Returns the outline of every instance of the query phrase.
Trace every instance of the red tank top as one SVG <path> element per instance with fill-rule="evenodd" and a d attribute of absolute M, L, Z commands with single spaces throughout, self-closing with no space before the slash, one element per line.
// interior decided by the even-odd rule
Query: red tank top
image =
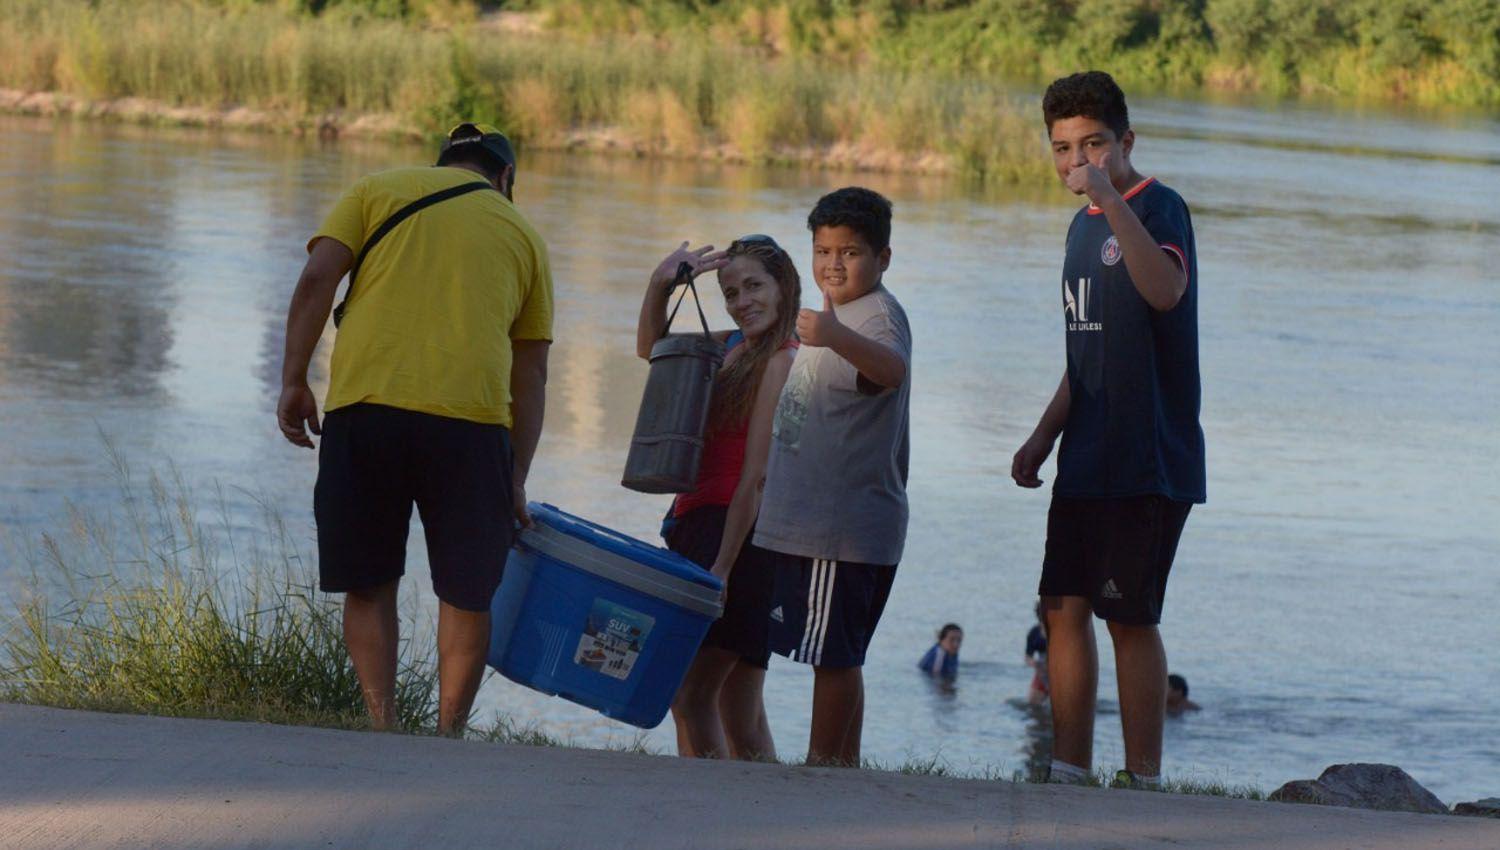
<path fill-rule="evenodd" d="M 673 517 L 680 517 L 696 508 L 707 506 L 727 507 L 731 502 L 744 466 L 748 434 L 748 419 L 731 426 L 709 433 L 704 445 L 699 474 L 695 487 L 691 492 L 678 495 L 673 507 Z M 737 330 L 730 347 L 734 347 L 744 340 Z M 796 348 L 799 343 L 790 339 L 783 349 Z"/>

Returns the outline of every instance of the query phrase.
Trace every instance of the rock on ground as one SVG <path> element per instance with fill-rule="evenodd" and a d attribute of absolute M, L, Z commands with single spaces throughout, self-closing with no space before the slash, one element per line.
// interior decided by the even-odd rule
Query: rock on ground
<path fill-rule="evenodd" d="M 1448 813 L 1448 808 L 1438 798 L 1399 767 L 1385 764 L 1353 763 L 1334 765 L 1328 768 L 1315 780 L 1297 780 L 1286 783 L 1269 796 L 1272 801 L 1305 803 L 1377 810 L 1438 814 Z"/>
<path fill-rule="evenodd" d="M 1456 804 L 1453 814 L 1496 818 L 1500 818 L 1500 798 L 1486 798 L 1476 801 Z"/>

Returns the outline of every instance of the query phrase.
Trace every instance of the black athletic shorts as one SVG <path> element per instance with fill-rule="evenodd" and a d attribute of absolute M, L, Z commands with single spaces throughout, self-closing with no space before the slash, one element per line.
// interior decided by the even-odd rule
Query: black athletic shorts
<path fill-rule="evenodd" d="M 725 609 L 721 617 L 711 625 L 702 645 L 737 653 L 744 662 L 766 670 L 769 661 L 768 636 L 773 576 L 767 552 L 751 543 L 753 528 L 746 538 L 730 576 Z M 707 569 L 712 567 L 718 555 L 727 515 L 727 508 L 718 506 L 702 506 L 676 518 L 667 537 L 669 548 Z"/>
<path fill-rule="evenodd" d="M 841 562 L 772 552 L 776 577 L 770 620 L 770 648 L 774 652 L 816 667 L 847 668 L 863 666 L 867 649 L 888 600 L 897 566 Z"/>
<path fill-rule="evenodd" d="M 1108 499 L 1080 499 L 1054 496 L 1049 510 L 1046 545 L 1039 594 L 1043 596 L 1078 596 L 1090 599 L 1095 615 L 1105 620 L 1128 625 L 1154 625 L 1160 622 L 1167 582 L 1175 553 L 1191 504 L 1154 495 Z"/>
<path fill-rule="evenodd" d="M 347 592 L 381 585 L 404 575 L 406 541 L 413 503 L 419 510 L 425 532 L 433 589 L 440 600 L 466 611 L 488 611 L 513 540 L 512 453 L 508 428 L 378 405 L 360 403 L 330 411 L 324 419 L 314 503 L 318 537 L 320 588 L 326 592 Z"/>

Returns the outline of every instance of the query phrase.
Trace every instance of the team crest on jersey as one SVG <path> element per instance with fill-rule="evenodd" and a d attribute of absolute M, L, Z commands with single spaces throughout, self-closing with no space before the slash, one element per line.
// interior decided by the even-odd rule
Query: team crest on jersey
<path fill-rule="evenodd" d="M 1113 266 L 1118 263 L 1122 255 L 1121 249 L 1115 235 L 1110 235 L 1105 241 L 1101 249 L 1101 258 L 1104 264 L 1108 266 Z"/>

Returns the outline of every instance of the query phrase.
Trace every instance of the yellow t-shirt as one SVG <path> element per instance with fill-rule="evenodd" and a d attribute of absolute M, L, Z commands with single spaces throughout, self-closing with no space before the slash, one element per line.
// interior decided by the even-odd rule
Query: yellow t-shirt
<path fill-rule="evenodd" d="M 389 232 L 364 259 L 335 340 L 326 410 L 367 402 L 482 423 L 511 426 L 511 340 L 551 340 L 553 287 L 544 242 L 510 201 L 489 188 L 439 202 L 412 215 Z M 484 181 L 477 173 L 454 167 L 415 167 L 364 176 L 337 203 L 307 246 L 325 237 L 337 240 L 358 256 L 361 246 L 390 215 L 417 198 L 460 184 Z"/>

